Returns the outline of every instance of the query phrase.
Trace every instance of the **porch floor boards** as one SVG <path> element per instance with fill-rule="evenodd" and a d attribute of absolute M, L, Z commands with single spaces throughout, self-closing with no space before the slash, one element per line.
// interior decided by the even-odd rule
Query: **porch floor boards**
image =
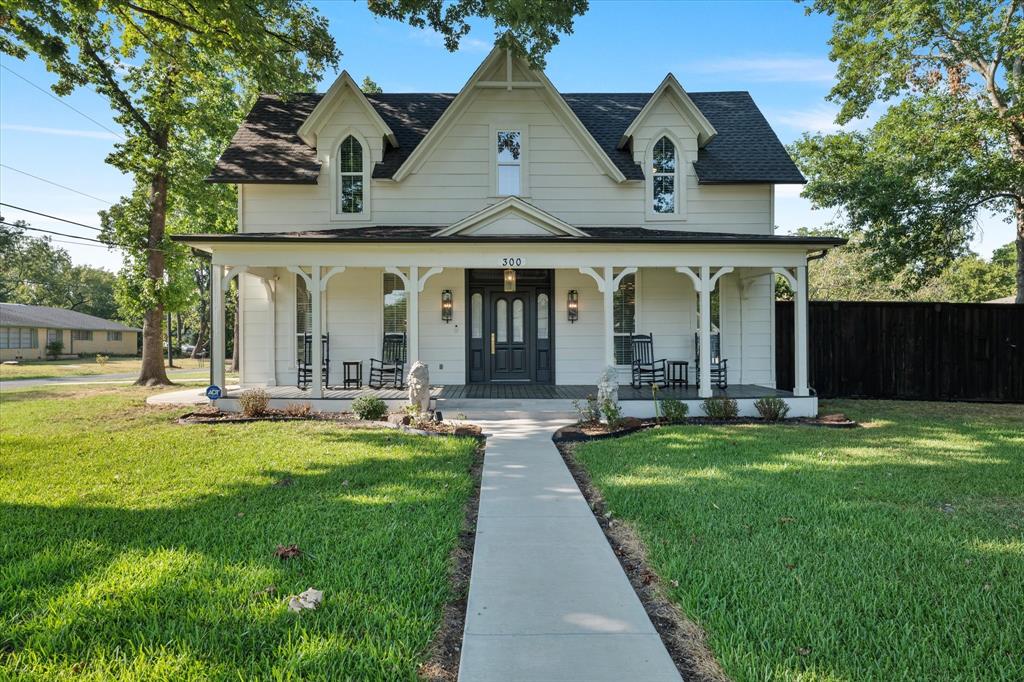
<path fill-rule="evenodd" d="M 431 387 L 431 396 L 437 399 L 452 400 L 470 399 L 524 400 L 550 399 L 557 400 L 581 400 L 590 395 L 596 395 L 596 387 L 591 385 L 508 384 L 454 384 Z M 323 399 L 334 400 L 350 400 L 363 396 L 373 396 L 386 400 L 403 400 L 407 398 L 407 389 L 382 388 L 378 389 L 365 387 L 357 389 L 328 388 L 323 391 Z M 734 384 L 725 389 L 713 388 L 714 396 L 739 399 L 769 397 L 792 397 L 792 392 L 755 385 Z M 295 386 L 278 386 L 265 389 L 273 399 L 311 400 L 310 390 L 301 390 Z M 688 388 L 670 387 L 658 389 L 657 395 L 659 399 L 699 400 L 697 387 L 691 384 Z M 652 394 L 649 385 L 636 390 L 627 384 L 619 386 L 619 398 L 623 401 L 652 400 Z M 237 397 L 242 389 L 234 386 L 227 391 L 227 397 Z"/>

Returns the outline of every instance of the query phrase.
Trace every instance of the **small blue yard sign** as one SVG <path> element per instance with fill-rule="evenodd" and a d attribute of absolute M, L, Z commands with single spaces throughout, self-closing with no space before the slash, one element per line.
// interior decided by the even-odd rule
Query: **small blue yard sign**
<path fill-rule="evenodd" d="M 215 401 L 222 397 L 222 390 L 219 386 L 215 385 L 211 385 L 206 388 L 205 394 L 208 399 L 212 401 Z"/>

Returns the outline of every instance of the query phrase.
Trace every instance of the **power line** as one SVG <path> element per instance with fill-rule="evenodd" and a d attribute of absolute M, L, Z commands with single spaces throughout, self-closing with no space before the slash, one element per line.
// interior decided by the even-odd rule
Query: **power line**
<path fill-rule="evenodd" d="M 0 167 L 22 174 L 35 179 L 61 188 L 86 197 L 111 205 L 114 203 L 105 199 L 100 198 L 44 178 L 13 167 L 2 163 L 0 163 Z"/>
<path fill-rule="evenodd" d="M 124 140 L 126 139 L 122 134 L 112 129 L 76 108 L 50 91 L 37 85 L 20 74 L 14 71 L 5 65 L 0 64 L 0 67 L 14 75 L 34 88 L 47 95 L 90 121 L 96 125 Z"/>
<path fill-rule="evenodd" d="M 110 246 L 110 245 L 105 242 L 90 237 L 86 237 L 37 228 L 17 225 L 3 221 L 0 224 L 19 229 L 45 233 L 48 234 L 73 238 Z"/>
<path fill-rule="evenodd" d="M 2 202 L 0 202 L 0 206 L 5 206 L 17 210 L 29 213 L 51 219 L 70 224 L 100 232 L 101 229 L 93 226 L 47 214 Z"/>

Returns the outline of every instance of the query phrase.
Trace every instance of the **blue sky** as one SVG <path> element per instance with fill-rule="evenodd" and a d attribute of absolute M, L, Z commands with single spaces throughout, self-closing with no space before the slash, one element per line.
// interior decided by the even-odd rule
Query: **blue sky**
<path fill-rule="evenodd" d="M 548 57 L 547 75 L 561 91 L 651 91 L 671 70 L 687 90 L 749 90 L 784 144 L 796 139 L 804 130 L 834 130 L 835 106 L 824 101 L 835 75 L 827 56 L 830 19 L 818 16 L 808 17 L 794 2 L 696 2 L 592 0 L 590 9 Z M 45 90 L 54 80 L 37 59 L 20 62 L 3 55 L 0 72 L 0 196 L 2 202 L 98 226 L 97 212 L 129 189 L 129 180 L 103 161 L 117 137 L 81 114 L 87 115 L 109 129 L 118 130 L 103 99 L 83 88 L 64 99 L 76 112 L 12 74 L 16 73 Z M 479 22 L 456 55 L 446 51 L 439 35 L 373 16 L 361 1 L 316 2 L 327 18 L 343 56 L 341 65 L 359 81 L 368 74 L 386 91 L 458 91 L 493 43 L 493 27 Z M 814 211 L 798 194 L 799 188 L 782 186 L 778 190 L 776 222 L 784 233 L 802 226 L 820 226 L 834 217 L 832 211 Z M 1012 227 L 995 218 L 985 219 L 973 248 L 988 257 L 993 249 L 1012 240 Z M 76 261 L 117 270 L 121 256 L 104 248 L 60 243 Z M 26 218 L 36 227 L 87 236 L 92 231 L 0 206 L 6 220 Z M 28 176 L 25 172 L 65 186 L 60 188 Z M 332 72 L 319 89 L 325 90 L 334 76 Z"/>

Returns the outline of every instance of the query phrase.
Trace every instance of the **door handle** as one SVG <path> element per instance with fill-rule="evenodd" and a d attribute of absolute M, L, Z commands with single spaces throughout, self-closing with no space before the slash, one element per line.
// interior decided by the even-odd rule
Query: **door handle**
<path fill-rule="evenodd" d="M 493 356 L 496 351 L 496 339 L 495 334 L 493 331 L 490 335 L 490 351 Z"/>

